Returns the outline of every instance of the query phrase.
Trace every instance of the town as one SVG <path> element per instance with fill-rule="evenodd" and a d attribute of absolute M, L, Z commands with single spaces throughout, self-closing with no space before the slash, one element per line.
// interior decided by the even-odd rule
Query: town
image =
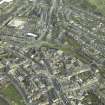
<path fill-rule="evenodd" d="M 81 6 L 82 0 L 79 4 L 78 0 L 0 0 L 0 105 L 105 105 L 105 17 L 100 14 L 91 11 L 92 6 L 90 6 L 90 10 Z"/>

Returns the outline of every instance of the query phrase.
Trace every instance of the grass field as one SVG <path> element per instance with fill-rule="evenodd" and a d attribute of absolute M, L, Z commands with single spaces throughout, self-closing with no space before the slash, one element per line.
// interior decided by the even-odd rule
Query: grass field
<path fill-rule="evenodd" d="M 91 5 L 96 6 L 97 10 L 97 11 L 101 12 L 105 17 L 105 0 L 88 0 L 88 1 Z"/>
<path fill-rule="evenodd" d="M 7 84 L 6 86 L 0 89 L 0 93 L 2 93 L 9 101 L 11 105 L 25 105 L 25 104 L 22 98 L 19 94 L 18 92 L 12 84 Z"/>

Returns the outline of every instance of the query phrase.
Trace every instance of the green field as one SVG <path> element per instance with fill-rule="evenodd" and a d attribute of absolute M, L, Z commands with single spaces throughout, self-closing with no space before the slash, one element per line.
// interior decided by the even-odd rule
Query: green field
<path fill-rule="evenodd" d="M 6 97 L 8 101 L 9 99 L 10 105 L 25 105 L 25 104 L 22 98 L 19 94 L 18 92 L 12 84 L 8 84 L 8 85 L 0 89 L 0 93 L 4 95 L 5 97 L 5 99 Z"/>
<path fill-rule="evenodd" d="M 88 1 L 91 5 L 96 6 L 97 10 L 98 11 L 104 15 L 105 17 L 105 0 L 88 0 Z"/>

